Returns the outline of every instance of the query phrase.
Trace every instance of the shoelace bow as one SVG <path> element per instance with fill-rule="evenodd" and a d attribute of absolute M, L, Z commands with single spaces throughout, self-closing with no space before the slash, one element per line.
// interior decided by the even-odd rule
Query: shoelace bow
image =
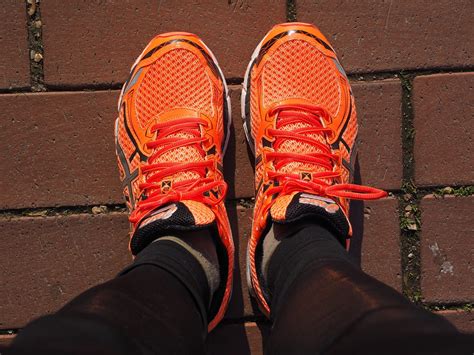
<path fill-rule="evenodd" d="M 146 165 L 141 167 L 141 172 L 145 177 L 145 182 L 139 184 L 139 188 L 142 194 L 148 192 L 146 199 L 139 200 L 135 209 L 128 219 L 133 223 L 139 222 L 148 212 L 166 204 L 183 200 L 192 200 L 201 202 L 208 205 L 214 205 L 220 203 L 224 197 L 227 189 L 227 184 L 223 181 L 216 181 L 212 178 L 206 178 L 206 169 L 214 169 L 214 162 L 210 160 L 183 163 L 177 162 L 155 162 L 161 155 L 171 150 L 187 146 L 192 146 L 197 149 L 202 156 L 206 154 L 201 145 L 207 138 L 201 136 L 200 126 L 207 126 L 207 122 L 200 118 L 182 118 L 154 124 L 151 128 L 151 133 L 158 132 L 155 140 L 147 143 L 147 147 L 154 150 Z M 174 182 L 169 190 L 163 191 L 161 183 L 163 179 L 179 172 L 188 172 L 193 170 L 201 177 Z M 203 193 L 215 189 L 222 189 L 219 199 L 214 200 L 207 197 Z M 190 138 L 169 137 L 177 133 L 187 133 Z"/>
<path fill-rule="evenodd" d="M 268 177 L 278 182 L 264 193 L 268 196 L 276 194 L 280 196 L 290 194 L 294 192 L 305 192 L 325 197 L 333 197 L 366 200 L 378 199 L 388 195 L 385 191 L 372 187 L 343 183 L 328 184 L 327 180 L 335 182 L 342 174 L 340 156 L 332 153 L 330 146 L 319 141 L 309 136 L 311 134 L 323 135 L 327 137 L 332 137 L 336 133 L 330 128 L 324 127 L 321 121 L 329 122 L 329 113 L 322 107 L 311 105 L 278 105 L 270 111 L 269 116 L 278 115 L 276 129 L 269 129 L 268 133 L 275 138 L 273 147 L 275 151 L 266 153 L 266 160 L 274 162 L 275 171 L 268 172 Z M 281 172 L 280 169 L 290 162 L 298 162 L 318 166 L 322 171 L 312 173 L 312 181 L 302 180 L 299 174 Z M 301 141 L 312 145 L 317 148 L 319 152 L 308 153 L 278 152 L 278 149 L 285 140 L 292 140 Z M 289 131 L 280 129 L 288 124 L 305 123 L 310 126 Z M 267 211 L 276 199 L 267 206 Z"/>

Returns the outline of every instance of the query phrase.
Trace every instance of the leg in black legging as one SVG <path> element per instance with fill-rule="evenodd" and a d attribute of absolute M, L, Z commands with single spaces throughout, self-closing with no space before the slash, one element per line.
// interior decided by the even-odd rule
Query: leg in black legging
<path fill-rule="evenodd" d="M 267 283 L 271 293 L 271 315 L 274 322 L 267 350 L 268 354 L 393 354 L 463 354 L 468 349 L 474 350 L 473 338 L 467 335 L 459 334 L 451 324 L 442 318 L 415 306 L 393 289 L 362 272 L 358 266 L 351 262 L 342 246 L 330 232 L 324 228 L 316 225 L 306 225 L 284 239 L 277 248 L 270 261 L 268 272 Z"/>
<path fill-rule="evenodd" d="M 155 265 L 153 260 L 165 244 L 153 243 L 143 251 L 126 273 L 110 281 L 86 291 L 68 304 L 54 315 L 43 317 L 31 323 L 19 334 L 6 354 L 159 354 L 204 354 L 204 340 L 207 330 L 200 307 L 196 299 L 199 289 L 190 290 L 177 276 L 161 267 Z M 179 261 L 187 266 L 180 271 L 185 274 L 188 266 L 197 278 L 204 277 L 195 259 L 188 253 L 179 255 Z M 169 247 L 174 248 L 176 243 L 168 242 Z M 179 253 L 185 250 L 175 248 Z M 201 284 L 207 285 L 205 278 Z"/>

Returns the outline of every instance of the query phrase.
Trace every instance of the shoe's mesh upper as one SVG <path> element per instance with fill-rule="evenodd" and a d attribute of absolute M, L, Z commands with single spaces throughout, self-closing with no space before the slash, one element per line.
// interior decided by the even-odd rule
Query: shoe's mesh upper
<path fill-rule="evenodd" d="M 286 99 L 295 98 L 305 99 L 313 104 L 322 106 L 334 117 L 338 112 L 341 100 L 341 91 L 338 73 L 330 59 L 326 58 L 316 47 L 303 40 L 291 40 L 280 45 L 265 64 L 262 75 L 263 97 L 263 104 L 266 108 L 273 103 Z M 320 152 L 315 146 L 301 141 L 293 140 L 285 140 L 277 150 L 283 152 L 292 152 L 301 153 Z M 253 90 L 250 102 L 251 107 L 252 129 L 255 135 L 260 120 L 257 102 L 257 93 Z M 286 165 L 280 170 L 284 172 L 293 172 L 297 170 L 317 172 L 323 170 L 311 164 L 303 164 L 294 162 Z M 299 123 L 284 126 L 280 129 L 291 131 L 298 128 L 308 127 L 309 124 Z M 318 134 L 307 135 L 325 144 L 325 138 Z"/>
<path fill-rule="evenodd" d="M 123 107 L 120 111 L 119 115 L 118 130 L 118 135 L 119 133 L 118 139 L 121 147 L 126 157 L 128 157 L 132 154 L 135 149 L 125 130 L 124 124 Z"/>
<path fill-rule="evenodd" d="M 303 141 L 290 139 L 285 139 L 276 151 L 286 153 L 288 152 L 293 153 L 322 153 L 322 151 L 313 145 Z M 325 171 L 325 169 L 316 164 L 307 164 L 299 162 L 292 162 L 284 165 L 279 171 L 285 173 L 292 173 L 300 171 L 317 172 Z M 301 122 L 285 125 L 279 128 L 285 131 L 293 131 L 296 129 L 311 127 L 312 125 Z M 306 136 L 325 144 L 327 144 L 325 137 L 321 134 L 306 134 Z"/>
<path fill-rule="evenodd" d="M 351 147 L 354 145 L 358 130 L 357 119 L 357 115 L 354 100 L 352 100 L 352 111 L 351 116 L 342 137 L 343 137 L 344 141 Z"/>
<path fill-rule="evenodd" d="M 215 215 L 209 207 L 198 201 L 187 200 L 182 202 L 189 210 L 192 214 L 194 218 L 196 225 L 204 225 L 212 223 L 215 219 Z"/>
<path fill-rule="evenodd" d="M 192 52 L 182 49 L 177 49 L 169 52 L 158 59 L 147 71 L 137 91 L 135 104 L 138 121 L 142 128 L 147 127 L 151 119 L 169 110 L 180 108 L 192 109 L 206 115 L 214 115 L 212 103 L 213 87 L 202 63 Z M 204 159 L 198 149 L 192 146 L 185 146 L 170 150 L 159 156 L 154 162 L 177 162 L 181 163 L 201 161 Z M 174 174 L 171 178 L 175 182 L 199 178 L 198 173 L 191 171 L 185 171 Z M 190 133 L 180 132 L 167 137 L 186 138 L 194 138 Z"/>
<path fill-rule="evenodd" d="M 269 57 L 264 66 L 261 79 L 262 91 L 262 103 L 265 108 L 278 101 L 295 98 L 304 99 L 312 104 L 324 107 L 333 118 L 338 115 L 341 103 L 341 79 L 339 73 L 332 60 L 323 55 L 316 47 L 304 40 L 290 40 L 280 45 Z M 282 152 L 307 153 L 321 152 L 316 146 L 299 140 L 285 139 L 276 151 Z M 304 171 L 313 172 L 319 172 L 326 169 L 314 164 L 306 164 L 298 162 L 290 162 L 279 170 L 285 173 L 292 173 Z M 251 91 L 250 102 L 252 132 L 255 137 L 261 119 L 258 110 L 258 93 L 255 89 Z M 349 144 L 352 145 L 356 133 L 357 125 L 355 120 L 351 119 L 345 134 L 349 140 Z M 280 200 L 272 208 L 272 213 L 283 216 L 289 200 Z M 279 127 L 280 130 L 294 131 L 295 129 L 309 127 L 308 123 L 298 122 Z M 324 134 L 306 134 L 310 137 L 322 143 L 327 144 Z M 349 176 L 343 171 L 343 180 L 347 181 Z M 257 88 L 256 82 L 252 87 Z M 330 179 L 324 181 L 331 183 Z M 257 170 L 256 175 L 260 175 Z"/>
<path fill-rule="evenodd" d="M 306 41 L 300 40 L 291 40 L 280 45 L 265 64 L 262 80 L 263 88 L 263 105 L 266 107 L 274 102 L 290 98 L 302 98 L 307 100 L 316 105 L 320 105 L 326 108 L 331 116 L 336 116 L 339 109 L 340 101 L 340 87 L 338 73 L 330 59 L 326 58 L 318 49 Z"/>
<path fill-rule="evenodd" d="M 258 129 L 258 125 L 260 124 L 260 114 L 258 108 L 258 93 L 256 89 L 257 85 L 253 83 L 252 82 L 252 86 L 253 90 L 251 90 L 250 95 L 250 105 L 251 123 L 251 127 L 248 127 L 248 129 L 251 129 L 251 133 L 254 138 Z"/>
<path fill-rule="evenodd" d="M 212 96 L 213 92 L 211 82 L 205 71 L 205 67 L 193 53 L 184 49 L 176 49 L 165 54 L 161 57 L 148 69 L 146 74 L 138 89 L 136 99 L 136 112 L 138 117 L 138 121 L 142 128 L 146 127 L 150 119 L 163 112 L 177 107 L 194 109 L 204 114 L 209 115 L 213 115 Z"/>
<path fill-rule="evenodd" d="M 357 116 L 355 104 L 354 100 L 352 100 L 352 109 L 351 116 L 342 137 L 349 147 L 354 148 L 355 143 L 357 136 L 358 131 Z M 342 176 L 342 183 L 349 183 L 351 178 L 350 174 L 348 170 L 344 168 Z M 350 162 L 350 154 L 345 147 L 341 144 L 342 148 L 341 149 L 342 156 L 346 161 Z"/>
<path fill-rule="evenodd" d="M 284 220 L 286 215 L 287 208 L 289 204 L 292 200 L 294 195 L 297 193 L 295 192 L 293 193 L 288 195 L 284 195 L 278 198 L 275 202 L 271 208 L 271 215 L 274 220 Z"/>

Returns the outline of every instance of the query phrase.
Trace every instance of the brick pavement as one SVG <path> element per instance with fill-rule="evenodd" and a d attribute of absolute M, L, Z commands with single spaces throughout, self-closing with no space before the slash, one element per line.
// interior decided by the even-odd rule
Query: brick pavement
<path fill-rule="evenodd" d="M 353 253 L 367 272 L 402 292 L 413 300 L 445 316 L 463 331 L 474 331 L 472 305 L 474 298 L 472 239 L 474 232 L 471 222 L 474 203 L 473 136 L 473 42 L 464 40 L 474 35 L 469 15 L 474 9 L 471 1 L 459 1 L 454 8 L 447 1 L 431 2 L 424 1 L 399 2 L 289 1 L 290 6 L 283 0 L 168 2 L 136 0 L 99 2 L 47 0 L 26 1 L 6 0 L 0 11 L 8 19 L 0 25 L 0 47 L 5 49 L 0 61 L 0 138 L 3 197 L 0 201 L 0 286 L 0 345 L 9 341 L 14 333 L 33 317 L 53 311 L 90 286 L 108 279 L 130 260 L 127 249 L 127 223 L 120 192 L 113 147 L 113 122 L 118 91 L 131 63 L 142 47 L 157 32 L 181 29 L 198 33 L 216 53 L 230 84 L 234 122 L 226 164 L 226 175 L 230 185 L 228 204 L 240 267 L 236 274 L 234 296 L 227 317 L 231 324 L 220 326 L 209 338 L 209 353 L 220 353 L 227 342 L 232 342 L 234 354 L 262 354 L 262 339 L 268 332 L 268 324 L 262 322 L 247 294 L 243 263 L 251 222 L 253 189 L 246 178 L 253 173 L 240 120 L 240 83 L 251 51 L 271 25 L 289 19 L 315 22 L 337 49 L 352 81 L 360 118 L 360 168 L 363 182 L 387 189 L 392 193 L 388 199 L 364 204 L 354 203 L 351 217 L 356 227 Z M 91 213 L 94 206 L 107 205 L 99 214 Z"/>

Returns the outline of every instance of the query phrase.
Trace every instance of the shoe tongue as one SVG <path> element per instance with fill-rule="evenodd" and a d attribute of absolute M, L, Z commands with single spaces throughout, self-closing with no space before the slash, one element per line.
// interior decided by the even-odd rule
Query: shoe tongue
<path fill-rule="evenodd" d="M 200 112 L 192 109 L 184 108 L 175 108 L 170 110 L 164 111 L 164 112 L 157 115 L 155 120 L 152 121 L 163 122 L 170 121 L 170 120 L 182 118 L 199 118 L 200 116 Z"/>
<path fill-rule="evenodd" d="M 295 192 L 291 194 L 279 197 L 277 199 L 271 208 L 270 213 L 273 222 L 281 224 L 293 223 L 305 219 L 312 222 L 325 224 L 335 232 L 341 240 L 346 238 L 349 234 L 350 226 L 348 221 L 344 213 L 341 208 L 333 199 L 312 194 L 299 192 Z"/>
<path fill-rule="evenodd" d="M 278 152 L 303 154 L 322 153 L 322 151 L 316 146 L 307 142 L 300 140 L 284 138 L 282 142 L 278 148 Z M 315 173 L 325 171 L 324 168 L 315 164 L 299 162 L 290 162 L 280 167 L 279 172 L 286 173 L 292 173 L 311 172 Z M 322 123 L 314 123 L 313 125 L 302 121 L 300 122 L 294 122 L 282 125 L 277 129 L 284 131 L 293 131 L 297 129 L 314 127 L 314 125 L 323 126 Z M 321 133 L 302 133 L 302 135 L 318 141 L 323 144 L 328 144 L 326 137 Z M 290 115 L 292 114 L 306 116 L 310 116 L 308 113 L 300 111 L 287 111 L 284 115 Z"/>
<path fill-rule="evenodd" d="M 138 229 L 145 228 L 151 224 L 156 224 L 153 229 L 171 229 L 173 226 L 182 228 L 184 227 L 188 229 L 200 228 L 204 225 L 207 225 L 213 223 L 215 219 L 215 213 L 204 203 L 188 200 L 183 201 L 162 206 L 150 212 L 139 224 Z"/>
<path fill-rule="evenodd" d="M 169 150 L 158 157 L 154 162 L 157 163 L 180 162 L 198 162 L 204 160 L 198 148 L 191 145 L 182 146 Z M 201 117 L 199 112 L 191 109 L 181 108 L 177 108 L 165 112 L 157 117 L 155 121 L 162 122 L 172 121 L 177 119 L 188 118 L 197 118 Z M 191 171 L 179 171 L 170 176 L 164 178 L 164 180 L 169 180 L 174 182 L 178 182 L 188 180 L 199 179 L 200 175 L 194 171 L 190 170 Z M 186 132 L 177 132 L 167 136 L 167 138 L 185 139 L 194 138 L 193 134 Z M 148 175 L 153 177 L 153 172 Z"/>
<path fill-rule="evenodd" d="M 214 212 L 206 205 L 196 201 L 186 200 L 159 207 L 152 211 L 143 219 L 139 223 L 132 237 L 130 244 L 131 251 L 135 255 L 154 240 L 162 236 L 170 235 L 177 231 L 189 231 L 203 228 L 213 225 L 216 219 Z"/>

